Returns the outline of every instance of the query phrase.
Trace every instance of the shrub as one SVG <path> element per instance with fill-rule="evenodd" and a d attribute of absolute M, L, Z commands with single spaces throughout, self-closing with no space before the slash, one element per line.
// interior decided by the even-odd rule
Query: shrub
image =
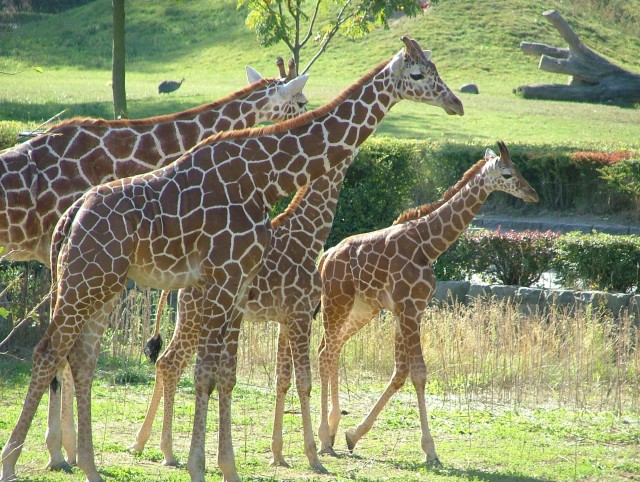
<path fill-rule="evenodd" d="M 0 123 L 0 150 L 2 150 L 13 146 L 19 142 L 18 134 L 23 126 L 21 123 L 13 121 L 4 121 Z"/>
<path fill-rule="evenodd" d="M 346 237 L 354 234 L 373 231 L 390 225 L 398 214 L 410 205 L 411 193 L 417 179 L 416 162 L 417 152 L 411 143 L 388 139 L 377 139 L 373 138 L 363 145 L 353 163 L 349 168 L 342 187 L 331 233 L 325 247 L 331 247 Z"/>
<path fill-rule="evenodd" d="M 617 236 L 601 233 L 585 234 L 574 232 L 560 237 L 556 242 L 556 256 L 554 260 L 554 266 L 560 281 L 566 286 L 575 286 L 579 288 L 584 288 L 628 292 L 637 291 L 640 275 L 640 238 L 633 235 L 623 235 Z"/>
<path fill-rule="evenodd" d="M 617 198 L 622 197 L 621 204 L 630 198 L 632 199 L 636 212 L 640 211 L 640 159 L 624 159 L 613 164 L 605 166 L 599 169 L 599 174 L 606 184 L 612 197 Z"/>
<path fill-rule="evenodd" d="M 486 281 L 510 285 L 529 286 L 538 281 L 543 273 L 551 268 L 554 252 L 554 242 L 558 237 L 558 233 L 532 231 L 516 232 L 491 231 L 482 229 L 465 232 L 457 244 L 442 256 L 436 264 L 436 276 L 440 279 L 453 279 L 451 275 L 469 277 L 473 274 L 478 274 Z"/>

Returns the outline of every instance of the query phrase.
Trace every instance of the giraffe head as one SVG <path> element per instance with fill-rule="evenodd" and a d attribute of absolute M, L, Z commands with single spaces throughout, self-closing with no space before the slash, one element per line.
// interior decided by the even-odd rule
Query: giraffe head
<path fill-rule="evenodd" d="M 512 161 L 508 150 L 504 142 L 500 141 L 498 143 L 500 154 L 499 156 L 492 150 L 488 148 L 485 153 L 485 164 L 482 171 L 487 187 L 492 190 L 499 190 L 510 194 L 527 202 L 538 202 L 539 198 L 537 193 L 524 178 L 517 167 Z"/>
<path fill-rule="evenodd" d="M 450 115 L 465 115 L 462 103 L 453 93 L 438 74 L 435 64 L 430 59 L 431 52 L 422 50 L 416 41 L 405 36 L 401 39 L 405 44 L 405 48 L 396 54 L 388 65 L 393 77 L 397 95 L 399 99 L 406 99 L 441 107 Z"/>
<path fill-rule="evenodd" d="M 310 75 L 304 75 L 298 76 L 294 74 L 295 69 L 291 70 L 291 62 L 289 65 L 290 69 L 289 74 L 280 78 L 274 80 L 267 88 L 267 95 L 257 103 L 257 123 L 270 122 L 280 122 L 294 118 L 306 111 L 307 99 L 302 91 Z M 246 69 L 247 79 L 250 84 L 261 81 L 262 77 L 258 72 L 247 65 Z M 279 58 L 277 63 L 280 68 L 281 58 Z"/>

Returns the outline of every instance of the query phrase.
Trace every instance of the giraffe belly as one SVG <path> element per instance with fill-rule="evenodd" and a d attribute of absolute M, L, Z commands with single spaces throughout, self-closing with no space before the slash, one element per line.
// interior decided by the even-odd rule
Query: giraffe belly
<path fill-rule="evenodd" d="M 139 266 L 131 266 L 128 273 L 128 277 L 134 281 L 141 287 L 167 290 L 171 290 L 192 287 L 200 287 L 202 284 L 202 274 L 199 268 L 199 264 L 190 264 L 190 266 L 177 267 L 169 270 L 161 270 L 156 267 L 152 267 L 145 269 Z"/>

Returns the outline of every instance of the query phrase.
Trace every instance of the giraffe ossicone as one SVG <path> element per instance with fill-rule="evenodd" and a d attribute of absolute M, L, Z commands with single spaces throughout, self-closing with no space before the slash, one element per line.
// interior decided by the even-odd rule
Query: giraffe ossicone
<path fill-rule="evenodd" d="M 404 36 L 405 48 L 391 60 L 379 64 L 327 105 L 279 125 L 221 133 L 204 140 L 165 168 L 92 188 L 67 210 L 56 226 L 51 249 L 52 276 L 55 288 L 51 326 L 34 352 L 33 371 L 23 411 L 3 451 L 3 475 L 13 475 L 21 447 L 38 404 L 61 359 L 66 356 L 73 372 L 78 408 L 78 464 L 90 482 L 103 481 L 95 466 L 91 426 L 90 387 L 100 340 L 106 324 L 106 317 L 128 277 L 141 284 L 163 289 L 194 287 L 202 291 L 200 310 L 203 315 L 195 372 L 196 404 L 188 468 L 192 481 L 204 481 L 206 420 L 210 395 L 215 387 L 219 395 L 218 464 L 226 481 L 238 481 L 231 437 L 231 393 L 235 383 L 239 327 L 251 282 L 260 268 L 272 235 L 266 209 L 279 199 L 313 181 L 354 154 L 394 104 L 404 98 L 441 107 L 448 113 L 463 115 L 462 103 L 447 87 L 415 41 Z M 310 384 L 297 391 L 309 394 Z"/>
<path fill-rule="evenodd" d="M 322 302 L 324 333 L 319 347 L 319 367 L 321 383 L 321 420 L 319 430 L 322 453 L 335 454 L 333 446 L 341 415 L 339 395 L 338 361 L 341 349 L 347 341 L 384 308 L 395 314 L 397 325 L 395 336 L 395 367 L 393 375 L 381 397 L 358 426 L 345 434 L 348 449 L 352 452 L 357 442 L 372 428 L 377 417 L 393 394 L 403 386 L 407 378 L 411 379 L 417 395 L 421 429 L 421 446 L 429 465 L 440 464 L 428 423 L 425 395 L 427 374 L 421 347 L 420 328 L 421 318 L 435 289 L 435 280 L 432 267 L 437 258 L 455 242 L 477 213 L 490 193 L 496 190 L 504 191 L 528 202 L 538 202 L 538 195 L 523 177 L 511 159 L 505 144 L 499 141 L 500 157 L 488 148 L 484 158 L 467 171 L 461 180 L 438 201 L 405 211 L 392 226 L 373 232 L 349 237 L 325 252 L 321 258 L 319 267 L 322 279 Z M 331 395 L 331 410 L 328 406 L 329 390 Z"/>

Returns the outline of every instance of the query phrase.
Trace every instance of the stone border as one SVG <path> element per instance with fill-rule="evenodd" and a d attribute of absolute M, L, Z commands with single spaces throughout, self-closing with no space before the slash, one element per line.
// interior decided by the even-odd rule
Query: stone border
<path fill-rule="evenodd" d="M 438 281 L 432 302 L 452 302 L 466 305 L 477 298 L 494 298 L 499 301 L 512 301 L 518 304 L 521 312 L 528 314 L 544 312 L 552 305 L 556 307 L 571 309 L 588 306 L 609 311 L 616 317 L 627 312 L 631 314 L 635 320 L 640 320 L 640 295 L 635 295 L 623 293 L 612 293 L 600 291 L 575 291 L 563 289 L 530 288 L 526 287 L 472 283 L 468 281 Z"/>
<path fill-rule="evenodd" d="M 566 233 L 573 231 L 577 231 L 589 234 L 594 230 L 600 233 L 605 233 L 617 235 L 630 235 L 628 234 L 640 235 L 640 226 L 617 224 L 607 224 L 603 222 L 587 223 L 578 223 L 560 219 L 556 221 L 551 220 L 514 218 L 499 218 L 488 216 L 479 215 L 470 223 L 473 227 L 496 230 L 500 227 L 504 231 L 514 230 L 515 231 L 521 231 L 530 230 L 543 232 L 548 231 Z"/>

